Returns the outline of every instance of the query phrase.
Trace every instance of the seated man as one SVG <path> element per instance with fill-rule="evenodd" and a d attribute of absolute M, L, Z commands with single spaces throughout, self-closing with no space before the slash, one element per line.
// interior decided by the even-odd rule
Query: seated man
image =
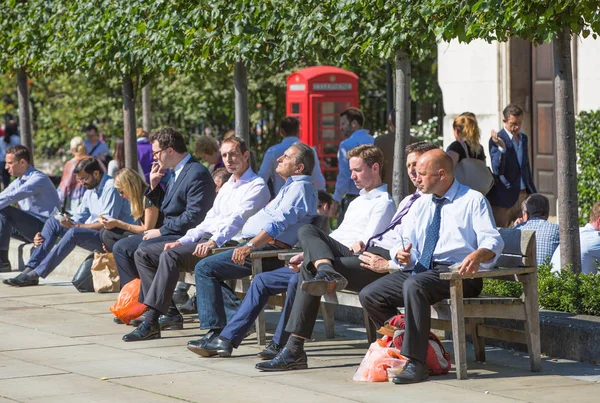
<path fill-rule="evenodd" d="M 558 225 L 547 221 L 549 214 L 549 201 L 547 197 L 541 194 L 534 193 L 521 203 L 522 218 L 515 220 L 515 229 L 536 231 L 536 261 L 539 266 L 550 260 L 559 244 L 559 229 Z"/>
<path fill-rule="evenodd" d="M 144 315 L 144 322 L 131 333 L 123 337 L 123 341 L 134 341 L 160 338 L 162 328 L 181 329 L 183 326 L 183 318 L 179 312 L 169 308 L 180 271 L 191 271 L 197 262 L 211 253 L 214 248 L 223 246 L 228 242 L 241 240 L 240 231 L 247 219 L 266 205 L 270 198 L 270 193 L 263 179 L 253 172 L 249 166 L 249 152 L 244 141 L 236 137 L 225 140 L 221 145 L 220 152 L 227 171 L 234 175 L 224 184 L 202 223 L 190 230 L 182 237 L 165 245 L 157 244 L 138 249 L 135 253 L 135 262 L 141 279 L 142 301 L 149 309 Z"/>
<path fill-rule="evenodd" d="M 391 274 L 365 287 L 360 294 L 360 299 L 372 322 L 377 328 L 397 313 L 397 307 L 403 306 L 405 310 L 405 334 L 401 352 L 408 360 L 402 372 L 393 379 L 393 383 L 402 384 L 420 382 L 428 377 L 428 370 L 425 362 L 428 346 L 428 337 L 430 330 L 431 305 L 450 296 L 450 283 L 440 279 L 440 273 L 447 270 L 450 265 L 459 263 L 457 270 L 462 276 L 477 272 L 480 266 L 491 269 L 503 250 L 504 243 L 496 227 L 489 203 L 482 194 L 458 183 L 453 177 L 453 161 L 442 149 L 426 152 L 419 160 L 417 166 L 419 190 L 425 195 L 415 202 L 402 226 L 401 241 L 391 251 L 397 263 L 404 266 L 402 270 Z M 476 297 L 481 291 L 483 285 L 482 278 L 462 280 L 464 297 Z"/>
<path fill-rule="evenodd" d="M 25 271 L 14 278 L 3 280 L 7 284 L 20 287 L 38 285 L 39 277 L 46 278 L 68 255 L 77 246 L 91 251 L 103 249 L 99 230 L 103 228 L 102 222 L 97 219 L 100 215 L 121 220 L 128 223 L 133 223 L 129 204 L 114 187 L 112 178 L 103 172 L 99 163 L 95 158 L 85 158 L 78 162 L 74 170 L 77 181 L 81 182 L 87 189 L 76 212 L 70 220 L 66 215 L 60 222 L 54 217 L 47 220 L 41 232 L 36 235 L 34 242 L 36 246 L 29 261 L 27 262 Z M 52 249 L 60 236 L 61 239 L 56 248 Z"/>
<path fill-rule="evenodd" d="M 362 254 L 342 254 L 343 250 L 334 248 L 328 250 L 334 256 L 333 265 L 335 271 L 347 275 L 349 280 L 348 289 L 358 292 L 367 285 L 385 276 L 392 270 L 398 268 L 397 264 L 391 260 L 390 250 L 399 240 L 399 233 L 400 225 L 416 200 L 420 197 L 422 193 L 418 191 L 402 200 L 394 216 L 382 230 L 372 236 L 365 242 L 360 241 L 355 247 Z M 312 333 L 318 312 L 320 301 L 320 296 L 311 295 L 303 290 L 299 290 L 297 299 L 294 303 L 286 331 L 294 333 L 294 339 L 310 338 Z M 268 371 L 276 371 L 306 368 L 307 364 L 306 354 L 300 353 L 298 357 L 290 357 L 290 352 L 284 348 L 281 354 L 271 361 L 257 364 L 257 369 Z M 407 155 L 407 171 L 411 180 L 416 186 L 416 163 L 420 156 L 427 151 L 438 149 L 433 143 L 419 142 L 407 146 L 405 151 Z M 309 234 L 305 240 L 302 232 L 300 236 L 302 245 L 310 245 L 323 239 L 321 235 L 317 238 L 314 234 Z M 300 277 L 305 280 L 312 280 L 315 276 L 313 271 L 305 264 L 300 270 Z M 332 260 L 323 259 L 326 263 Z M 286 345 L 291 343 L 290 339 Z"/>
<path fill-rule="evenodd" d="M 360 195 L 350 203 L 347 217 L 341 225 L 327 237 L 338 246 L 354 252 L 358 252 L 357 245 L 368 241 L 370 237 L 380 232 L 386 227 L 394 213 L 394 205 L 393 201 L 387 192 L 387 186 L 382 184 L 380 169 L 383 163 L 383 154 L 377 147 L 370 145 L 363 145 L 350 150 L 348 154 L 352 180 L 360 191 Z M 290 282 L 297 283 L 291 279 L 297 277 L 295 273 L 299 270 L 300 254 L 293 258 L 289 268 L 285 267 L 269 272 L 259 274 L 253 279 L 251 287 L 237 313 L 228 323 L 218 337 L 199 347 L 189 346 L 190 350 L 202 356 L 209 357 L 217 354 L 222 357 L 230 357 L 233 347 L 237 348 L 266 304 L 269 296 L 285 291 Z"/>
<path fill-rule="evenodd" d="M 600 262 L 600 201 L 595 203 L 590 212 L 590 218 L 587 224 L 579 229 L 580 233 L 581 263 L 581 273 L 586 274 L 592 273 L 597 274 Z M 561 264 L 560 247 L 555 250 L 552 259 L 552 272 L 558 272 L 563 268 Z"/>
<path fill-rule="evenodd" d="M 11 271 L 11 265 L 8 258 L 8 253 L 11 236 L 31 243 L 38 232 L 42 231 L 44 224 L 54 211 L 60 210 L 60 202 L 54 186 L 47 175 L 31 167 L 31 154 L 25 146 L 19 145 L 6 150 L 6 169 L 10 175 L 17 178 L 5 190 L 0 193 L 0 272 L 6 272 Z M 18 203 L 18 208 L 12 205 Z"/>
<path fill-rule="evenodd" d="M 310 176 L 315 163 L 314 151 L 307 145 L 297 142 L 285 151 L 278 161 L 277 173 L 287 180 L 275 198 L 255 215 L 249 218 L 242 230 L 242 238 L 249 241 L 234 249 L 207 257 L 198 263 L 195 268 L 195 282 L 197 290 L 197 305 L 201 329 L 210 330 L 202 339 L 188 342 L 188 348 L 200 348 L 217 336 L 228 323 L 223 301 L 240 306 L 239 300 L 224 281 L 249 276 L 252 272 L 252 263 L 248 256 L 254 251 L 264 251 L 282 249 L 288 249 L 297 242 L 297 234 L 300 227 L 311 222 L 317 215 L 317 193 Z M 280 261 L 276 258 L 263 260 L 263 271 L 267 272 L 280 267 Z"/>

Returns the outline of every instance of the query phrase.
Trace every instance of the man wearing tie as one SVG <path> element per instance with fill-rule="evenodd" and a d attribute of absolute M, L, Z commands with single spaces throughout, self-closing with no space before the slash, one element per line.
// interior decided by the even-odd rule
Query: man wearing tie
<path fill-rule="evenodd" d="M 207 169 L 188 153 L 183 136 L 172 128 L 163 128 L 149 135 L 155 161 L 150 176 L 150 187 L 148 191 L 148 198 L 162 200 L 160 208 L 164 216 L 163 224 L 160 228 L 148 230 L 142 235 L 131 236 L 120 240 L 114 245 L 113 250 L 116 264 L 120 275 L 121 287 L 139 276 L 134 257 L 136 251 L 152 244 L 173 242 L 180 238 L 190 229 L 201 223 L 212 206 L 216 195 L 214 182 Z M 172 169 L 172 174 L 165 191 L 158 185 L 165 169 Z"/>
<path fill-rule="evenodd" d="M 430 306 L 450 296 L 449 282 L 440 279 L 440 273 L 448 270 L 449 266 L 459 263 L 458 272 L 462 275 L 478 272 L 479 267 L 491 268 L 503 250 L 504 243 L 496 228 L 489 204 L 482 194 L 459 183 L 453 176 L 453 163 L 450 157 L 441 150 L 432 150 L 422 155 L 417 164 L 417 178 L 418 188 L 424 195 L 416 201 L 406 217 L 401 232 L 401 240 L 390 252 L 402 269 L 379 280 L 364 288 L 360 294 L 361 303 L 376 327 L 383 325 L 385 321 L 397 314 L 397 307 L 404 306 L 406 314 L 404 339 L 401 353 L 408 359 L 403 371 L 393 379 L 393 383 L 402 384 L 419 382 L 428 378 L 428 370 L 425 364 L 430 328 Z M 482 290 L 482 279 L 464 279 L 464 297 L 476 297 Z"/>

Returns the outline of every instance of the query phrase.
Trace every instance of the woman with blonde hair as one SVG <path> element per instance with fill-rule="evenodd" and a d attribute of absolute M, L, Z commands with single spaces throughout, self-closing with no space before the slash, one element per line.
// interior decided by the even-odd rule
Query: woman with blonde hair
<path fill-rule="evenodd" d="M 121 196 L 130 202 L 131 212 L 133 217 L 138 224 L 129 224 L 117 219 L 100 217 L 104 227 L 101 231 L 100 235 L 106 250 L 111 252 L 115 242 L 127 236 L 141 234 L 147 230 L 156 228 L 162 225 L 162 215 L 159 209 L 159 204 L 157 200 L 151 200 L 144 195 L 147 185 L 143 177 L 132 169 L 128 168 L 123 168 L 117 172 L 114 181 L 114 186 L 119 192 Z"/>
<path fill-rule="evenodd" d="M 455 141 L 450 144 L 446 150 L 447 153 L 453 161 L 455 166 L 460 161 L 468 156 L 470 158 L 475 158 L 485 162 L 486 158 L 483 147 L 480 143 L 480 132 L 475 115 L 469 112 L 465 112 L 454 119 L 453 126 Z"/>

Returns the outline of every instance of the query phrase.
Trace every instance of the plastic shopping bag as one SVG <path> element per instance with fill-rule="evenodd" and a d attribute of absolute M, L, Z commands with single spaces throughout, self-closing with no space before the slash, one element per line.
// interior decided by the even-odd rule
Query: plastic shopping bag
<path fill-rule="evenodd" d="M 141 281 L 140 279 L 135 279 L 125 285 L 121 290 L 116 301 L 110 308 L 112 313 L 123 322 L 127 324 L 132 320 L 138 317 L 146 310 L 146 306 L 138 301 L 140 289 Z"/>
<path fill-rule="evenodd" d="M 400 350 L 390 347 L 384 347 L 375 340 L 371 345 L 353 377 L 353 381 L 370 382 L 384 382 L 388 381 L 388 369 L 396 369 L 400 370 L 408 360 L 400 354 Z"/>

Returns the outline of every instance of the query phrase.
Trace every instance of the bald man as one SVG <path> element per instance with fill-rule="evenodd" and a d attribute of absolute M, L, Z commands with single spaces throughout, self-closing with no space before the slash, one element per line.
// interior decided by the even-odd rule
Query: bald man
<path fill-rule="evenodd" d="M 457 271 L 463 275 L 477 272 L 480 267 L 491 268 L 502 251 L 504 244 L 495 224 L 489 203 L 483 195 L 459 183 L 453 176 L 453 161 L 443 150 L 436 149 L 423 154 L 417 162 L 417 186 L 423 194 L 414 204 L 403 221 L 400 241 L 389 253 L 402 268 L 398 271 L 382 278 L 365 287 L 359 295 L 361 303 L 376 327 L 382 326 L 388 319 L 397 314 L 397 307 L 405 306 L 405 329 L 402 354 L 409 359 L 402 372 L 392 380 L 397 384 L 405 384 L 419 382 L 428 378 L 428 370 L 425 364 L 430 326 L 430 306 L 450 296 L 449 282 L 440 279 L 440 273 L 448 270 L 451 265 L 458 265 Z M 463 280 L 464 297 L 477 297 L 482 289 L 482 279 Z"/>

